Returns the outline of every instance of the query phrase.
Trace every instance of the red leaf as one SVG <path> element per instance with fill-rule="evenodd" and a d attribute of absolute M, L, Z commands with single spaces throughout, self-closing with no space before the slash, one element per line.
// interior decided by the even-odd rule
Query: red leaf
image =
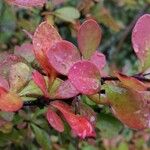
<path fill-rule="evenodd" d="M 57 114 L 55 111 L 54 111 L 49 107 L 46 114 L 46 117 L 49 123 L 53 128 L 59 132 L 63 132 L 64 130 L 64 125 L 61 119 Z"/>
<path fill-rule="evenodd" d="M 98 47 L 100 43 L 102 34 L 101 31 L 100 27 L 99 26 L 96 21 L 95 21 L 91 19 L 87 20 L 81 25 L 81 26 L 78 32 L 77 38 L 78 42 L 78 45 L 81 52 L 84 58 L 89 59 L 94 53 Z"/>
<path fill-rule="evenodd" d="M 6 93 L 8 92 L 2 87 L 0 87 L 0 96 Z"/>
<path fill-rule="evenodd" d="M 23 107 L 23 102 L 19 96 L 14 93 L 5 93 L 1 95 L 0 98 L 0 109 L 3 111 L 10 112 L 14 112 L 20 109 L 21 109 L 22 105 Z"/>
<path fill-rule="evenodd" d="M 100 89 L 100 73 L 98 69 L 94 64 L 89 61 L 79 61 L 73 65 L 69 71 L 69 73 L 68 77 L 71 82 L 77 89 L 78 90 L 82 93 L 87 95 L 91 95 L 97 93 Z"/>
<path fill-rule="evenodd" d="M 14 5 L 20 6 L 23 7 L 37 7 L 35 6 L 41 7 L 45 4 L 47 0 L 6 0 L 9 4 Z"/>
<path fill-rule="evenodd" d="M 48 63 L 48 60 L 46 56 L 46 52 L 49 50 L 52 45 L 62 39 L 61 38 L 60 36 L 54 27 L 46 22 L 42 22 L 38 27 L 35 32 L 33 38 L 33 44 L 34 50 L 36 57 L 43 68 L 44 69 L 45 69 L 50 75 L 53 70 L 52 66 Z"/>
<path fill-rule="evenodd" d="M 49 62 L 56 71 L 64 75 L 67 75 L 70 68 L 75 62 L 81 59 L 80 56 L 80 55 L 76 47 L 71 43 L 67 41 L 63 40 L 61 41 L 60 41 L 54 44 L 53 45 L 49 50 L 47 53 L 47 56 L 49 60 Z"/>
<path fill-rule="evenodd" d="M 34 34 L 33 39 L 33 45 L 36 53 L 37 52 L 43 50 L 44 53 L 51 48 L 52 45 L 57 42 L 61 40 L 61 38 L 59 34 L 55 28 L 51 25 L 45 21 L 46 22 L 42 22 L 37 28 Z"/>
<path fill-rule="evenodd" d="M 95 137 L 95 132 L 92 125 L 91 124 L 87 119 L 82 116 L 76 115 L 72 113 L 74 112 L 69 111 L 66 109 L 65 109 L 67 104 L 66 104 L 63 102 L 55 102 L 55 101 L 51 103 L 53 107 L 57 108 L 63 115 L 66 120 L 70 126 L 74 135 L 78 136 L 83 139 L 86 137 Z M 69 108 L 69 105 L 68 106 Z"/>
<path fill-rule="evenodd" d="M 50 97 L 48 91 L 44 77 L 37 71 L 34 71 L 32 75 L 32 78 L 34 81 L 39 87 L 42 91 L 45 97 L 48 97 L 46 98 Z"/>
<path fill-rule="evenodd" d="M 104 54 L 97 51 L 91 56 L 91 57 L 90 61 L 96 65 L 100 72 L 101 72 L 101 71 L 104 67 L 106 64 L 106 59 Z"/>
<path fill-rule="evenodd" d="M 146 14 L 141 17 L 140 17 L 135 26 L 132 33 L 132 42 L 134 50 L 138 58 L 141 60 L 143 68 L 146 69 L 150 67 L 150 60 L 149 62 L 150 54 L 150 25 L 149 27 L 150 21 L 150 14 Z"/>

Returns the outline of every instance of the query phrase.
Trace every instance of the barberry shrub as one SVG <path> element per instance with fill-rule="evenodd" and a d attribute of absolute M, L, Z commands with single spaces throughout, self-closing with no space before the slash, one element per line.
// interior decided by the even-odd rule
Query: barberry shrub
<path fill-rule="evenodd" d="M 62 38 L 55 27 L 49 22 L 47 20 L 41 23 L 36 29 L 33 35 L 29 33 L 31 38 L 31 43 L 24 43 L 23 45 L 15 47 L 14 54 L 6 53 L 8 52 L 1 53 L 0 64 L 0 110 L 6 112 L 17 112 L 33 104 L 41 108 L 45 107 L 45 117 L 52 128 L 59 132 L 64 132 L 66 123 L 70 126 L 71 132 L 73 137 L 78 137 L 82 139 L 90 137 L 96 137 L 96 117 L 100 114 L 96 114 L 92 108 L 84 103 L 82 97 L 85 96 L 98 105 L 105 105 L 109 107 L 115 117 L 119 119 L 122 123 L 130 128 L 137 130 L 145 129 L 150 127 L 150 87 L 149 80 L 144 76 L 150 67 L 150 25 L 150 15 L 145 13 L 137 22 L 132 33 L 132 43 L 134 51 L 139 61 L 139 70 L 140 74 L 129 76 L 118 71 L 115 71 L 113 77 L 106 72 L 105 67 L 107 64 L 105 55 L 98 50 L 101 41 L 102 33 L 101 27 L 99 25 L 94 19 L 87 19 L 79 26 L 77 36 L 77 46 Z M 42 0 L 31 1 L 25 0 L 5 0 L 10 4 L 24 7 L 43 6 L 46 1 Z M 40 129 L 32 123 L 32 127 L 35 132 Z M 32 65 L 34 61 L 35 66 Z"/>

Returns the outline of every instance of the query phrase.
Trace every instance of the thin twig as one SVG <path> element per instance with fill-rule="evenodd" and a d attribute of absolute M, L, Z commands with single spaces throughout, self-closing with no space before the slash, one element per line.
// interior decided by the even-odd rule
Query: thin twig
<path fill-rule="evenodd" d="M 134 18 L 135 19 L 131 22 L 123 33 L 121 38 L 120 39 L 119 43 L 117 47 L 117 51 L 120 51 L 122 47 L 124 42 L 129 34 L 133 28 L 139 17 L 141 17 L 147 10 L 150 6 L 150 4 L 146 4 L 137 14 Z"/>
<path fill-rule="evenodd" d="M 44 97 L 40 97 L 36 100 L 32 101 L 28 101 L 24 102 L 23 106 L 25 107 L 30 106 L 36 106 L 40 108 L 44 108 L 42 107 L 49 105 L 51 101 L 53 101 L 56 99 L 48 99 Z M 133 77 L 140 81 L 145 82 L 146 82 L 150 83 L 150 79 L 145 78 L 144 76 L 149 75 L 150 73 L 146 73 L 148 74 L 139 75 L 139 77 L 137 74 L 130 77 Z M 102 77 L 101 79 L 101 83 L 103 83 L 107 81 L 119 81 L 119 79 L 117 77 L 113 76 L 110 76 L 106 77 Z M 103 90 L 100 91 L 101 94 L 105 94 L 105 91 Z M 149 88 L 148 91 L 150 90 Z"/>

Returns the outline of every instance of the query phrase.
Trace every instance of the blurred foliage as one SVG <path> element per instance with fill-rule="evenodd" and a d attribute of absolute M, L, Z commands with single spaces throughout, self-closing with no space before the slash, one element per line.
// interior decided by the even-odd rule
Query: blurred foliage
<path fill-rule="evenodd" d="M 14 50 L 14 47 L 30 40 L 25 33 L 28 32 L 32 34 L 39 23 L 43 20 L 47 19 L 48 21 L 56 26 L 62 37 L 76 44 L 76 32 L 80 23 L 87 18 L 95 18 L 102 27 L 103 35 L 103 39 L 100 46 L 100 50 L 106 55 L 109 64 L 113 70 L 120 68 L 124 73 L 132 74 L 137 72 L 138 63 L 132 48 L 131 41 L 131 36 L 132 28 L 135 22 L 136 16 L 142 13 L 150 13 L 150 8 L 149 6 L 150 0 L 59 0 L 50 0 L 43 8 L 25 9 L 21 9 L 17 7 L 8 5 L 4 1 L 0 1 L 0 51 Z M 84 140 L 73 139 L 71 136 L 67 124 L 64 135 L 59 133 L 50 128 L 46 120 L 44 119 L 45 109 L 36 108 L 21 110 L 17 114 L 0 112 L 0 149 L 7 150 L 36 150 L 40 147 L 44 150 L 56 149 L 65 150 L 67 149 L 72 150 L 80 149 L 85 150 L 150 150 L 150 130 L 138 131 L 134 131 L 125 127 L 115 118 L 111 115 L 107 106 L 95 105 L 85 97 L 82 99 L 98 113 L 97 128 L 97 138 Z"/>

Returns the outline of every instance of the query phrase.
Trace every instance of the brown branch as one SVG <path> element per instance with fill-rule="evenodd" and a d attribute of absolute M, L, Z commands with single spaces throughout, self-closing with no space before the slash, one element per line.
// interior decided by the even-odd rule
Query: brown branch
<path fill-rule="evenodd" d="M 107 77 L 103 77 L 101 78 L 102 82 L 109 81 L 118 81 L 120 80 L 116 77 L 111 76 Z M 131 76 L 133 77 L 139 80 L 139 81 L 146 82 L 150 82 L 150 79 L 144 78 L 146 77 L 138 76 Z"/>

